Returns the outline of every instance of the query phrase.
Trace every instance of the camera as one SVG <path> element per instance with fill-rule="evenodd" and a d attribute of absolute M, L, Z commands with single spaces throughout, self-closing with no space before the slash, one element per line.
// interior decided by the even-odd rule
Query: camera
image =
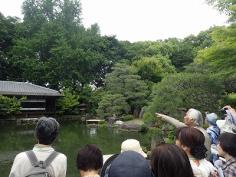
<path fill-rule="evenodd" d="M 220 112 L 224 114 L 227 114 L 226 110 L 228 110 L 228 108 L 224 108 L 220 109 Z"/>

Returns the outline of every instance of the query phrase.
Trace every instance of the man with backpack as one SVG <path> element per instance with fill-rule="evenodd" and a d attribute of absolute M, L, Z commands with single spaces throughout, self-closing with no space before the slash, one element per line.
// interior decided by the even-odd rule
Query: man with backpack
<path fill-rule="evenodd" d="M 41 117 L 38 121 L 35 130 L 35 136 L 38 142 L 33 148 L 33 150 L 19 153 L 15 158 L 10 172 L 9 177 L 65 177 L 66 175 L 67 163 L 67 159 L 65 155 L 61 153 L 55 151 L 51 146 L 54 141 L 58 135 L 59 129 L 59 123 L 54 118 L 48 117 Z"/>

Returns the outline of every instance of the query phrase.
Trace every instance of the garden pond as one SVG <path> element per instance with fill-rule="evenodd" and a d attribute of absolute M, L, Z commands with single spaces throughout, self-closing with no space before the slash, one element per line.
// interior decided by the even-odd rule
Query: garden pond
<path fill-rule="evenodd" d="M 139 140 L 143 147 L 150 147 L 151 141 L 151 137 L 147 134 L 136 132 L 121 131 L 117 129 L 109 127 L 104 126 L 100 127 L 89 127 L 80 123 L 75 121 L 61 123 L 59 136 L 53 145 L 56 150 L 65 154 L 68 158 L 68 162 L 67 177 L 78 177 L 79 173 L 76 167 L 75 161 L 78 150 L 82 147 L 87 144 L 95 144 L 102 150 L 103 154 L 107 154 L 118 153 L 120 150 L 120 145 L 125 139 L 132 138 Z M 12 123 L 2 123 L 0 126 L 0 172 L 2 177 L 8 177 L 14 158 L 17 153 L 31 149 L 36 142 L 34 136 L 34 126 L 17 126 Z"/>

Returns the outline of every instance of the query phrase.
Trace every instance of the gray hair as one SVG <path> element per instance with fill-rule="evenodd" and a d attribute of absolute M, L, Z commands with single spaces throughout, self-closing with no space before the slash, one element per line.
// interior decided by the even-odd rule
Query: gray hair
<path fill-rule="evenodd" d="M 203 117 L 201 112 L 193 108 L 190 108 L 187 112 L 188 116 L 193 120 L 194 120 L 195 125 L 198 126 L 202 126 L 203 122 Z"/>
<path fill-rule="evenodd" d="M 38 140 L 39 140 L 40 144 L 44 144 L 46 145 L 50 144 L 54 141 L 58 134 L 59 130 L 59 124 L 56 120 L 55 118 L 49 117 L 41 117 L 38 121 L 35 130 L 35 135 Z"/>

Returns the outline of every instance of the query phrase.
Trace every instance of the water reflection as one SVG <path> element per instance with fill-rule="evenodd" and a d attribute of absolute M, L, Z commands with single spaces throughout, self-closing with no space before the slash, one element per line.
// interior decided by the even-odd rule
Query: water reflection
<path fill-rule="evenodd" d="M 95 144 L 102 150 L 103 154 L 111 154 L 119 152 L 120 148 L 121 142 L 128 138 L 134 138 L 140 141 L 142 146 L 150 146 L 151 141 L 147 135 L 134 132 L 121 132 L 116 129 L 105 127 L 87 127 L 76 122 L 62 123 L 61 126 L 59 136 L 53 146 L 56 150 L 63 153 L 67 156 L 68 164 L 67 177 L 78 177 L 78 172 L 76 168 L 75 161 L 78 150 L 82 147 L 87 144 Z M 0 146 L 0 168 L 1 176 L 8 176 L 10 171 L 11 166 L 15 156 L 17 153 L 31 149 L 36 142 L 34 136 L 34 127 L 17 127 L 14 125 L 0 125 L 0 137 L 1 141 Z"/>
<path fill-rule="evenodd" d="M 90 126 L 89 131 L 90 136 L 92 136 L 96 135 L 97 131 L 97 127 L 91 127 Z"/>

